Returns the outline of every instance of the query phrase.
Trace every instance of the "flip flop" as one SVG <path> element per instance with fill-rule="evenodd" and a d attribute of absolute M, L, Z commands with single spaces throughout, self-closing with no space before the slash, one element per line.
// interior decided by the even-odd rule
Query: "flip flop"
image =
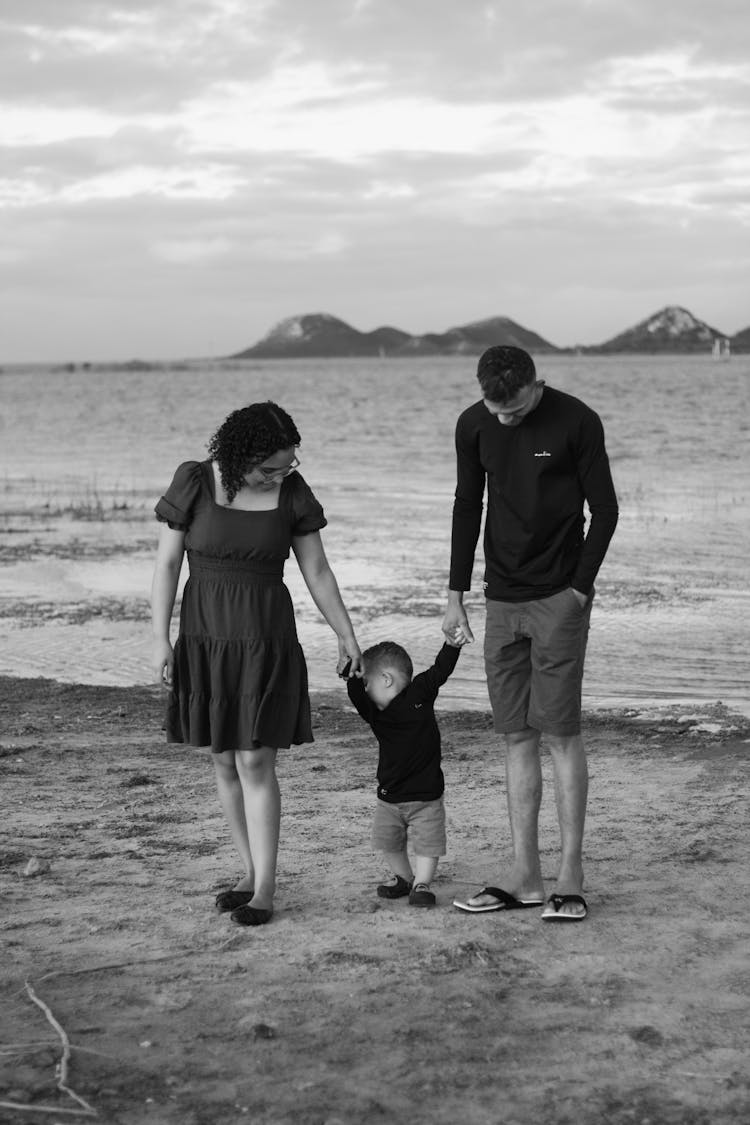
<path fill-rule="evenodd" d="M 544 901 L 540 899 L 528 900 L 520 899 L 498 887 L 486 886 L 470 898 L 477 898 L 487 894 L 496 899 L 496 903 L 480 905 L 473 905 L 468 901 L 453 900 L 453 906 L 468 913 L 477 913 L 494 912 L 507 910 L 540 907 L 544 905 Z"/>
<path fill-rule="evenodd" d="M 542 920 L 556 922 L 579 922 L 585 919 L 588 911 L 587 904 L 583 896 L 576 894 L 554 894 L 549 898 L 542 916 Z M 577 903 L 583 907 L 583 913 L 577 914 L 560 913 L 560 908 L 567 903 Z"/>

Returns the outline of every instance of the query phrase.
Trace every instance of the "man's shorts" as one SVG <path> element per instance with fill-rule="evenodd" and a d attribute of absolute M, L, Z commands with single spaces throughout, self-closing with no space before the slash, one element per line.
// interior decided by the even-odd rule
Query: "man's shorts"
<path fill-rule="evenodd" d="M 406 847 L 407 839 L 415 854 L 424 857 L 435 857 L 446 855 L 446 840 L 444 800 L 442 796 L 436 800 L 390 803 L 377 799 L 372 830 L 372 843 L 375 850 L 393 853 L 400 852 Z"/>
<path fill-rule="evenodd" d="M 484 649 L 486 674 L 495 730 L 500 733 L 518 732 L 528 727 L 559 736 L 568 736 L 580 733 L 581 717 L 581 692 L 586 647 L 594 590 L 585 605 L 581 606 L 573 590 L 569 587 L 545 599 L 514 603 L 488 599 Z"/>

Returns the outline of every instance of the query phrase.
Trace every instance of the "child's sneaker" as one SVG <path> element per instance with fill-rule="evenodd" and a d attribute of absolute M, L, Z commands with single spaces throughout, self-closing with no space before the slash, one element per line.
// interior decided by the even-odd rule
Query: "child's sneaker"
<path fill-rule="evenodd" d="M 431 892 L 426 884 L 419 883 L 414 885 L 409 894 L 409 904 L 413 906 L 429 907 L 436 905 L 436 896 Z"/>
<path fill-rule="evenodd" d="M 391 899 L 398 899 L 410 894 L 412 887 L 412 883 L 407 881 L 398 875 L 394 875 L 394 882 L 377 886 L 377 895 L 382 898 Z"/>

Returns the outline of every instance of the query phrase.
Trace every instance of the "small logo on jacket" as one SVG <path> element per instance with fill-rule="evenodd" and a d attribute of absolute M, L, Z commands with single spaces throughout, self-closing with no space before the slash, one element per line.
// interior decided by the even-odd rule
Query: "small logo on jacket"
<path fill-rule="evenodd" d="M 535 453 L 534 456 L 538 458 L 539 457 L 551 457 L 551 453 L 550 452 L 545 450 L 545 451 Z"/>

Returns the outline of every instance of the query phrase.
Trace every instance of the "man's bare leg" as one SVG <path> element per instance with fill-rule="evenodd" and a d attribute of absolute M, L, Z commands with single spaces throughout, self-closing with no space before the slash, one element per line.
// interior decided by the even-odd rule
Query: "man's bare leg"
<path fill-rule="evenodd" d="M 506 777 L 507 799 L 513 851 L 513 862 L 508 874 L 501 883 L 501 888 L 524 900 L 543 899 L 544 891 L 538 845 L 538 821 L 542 791 L 542 779 L 539 749 L 540 733 L 531 727 L 506 735 Z M 491 904 L 491 897 L 479 895 L 469 900 L 470 906 Z"/>
<path fill-rule="evenodd" d="M 586 756 L 581 735 L 569 736 L 544 736 L 549 745 L 553 767 L 556 801 L 561 840 L 561 856 L 556 887 L 557 894 L 583 894 L 583 880 L 582 850 L 588 790 L 588 772 Z M 561 906 L 560 913 L 576 915 L 585 913 L 583 907 L 575 902 Z"/>

